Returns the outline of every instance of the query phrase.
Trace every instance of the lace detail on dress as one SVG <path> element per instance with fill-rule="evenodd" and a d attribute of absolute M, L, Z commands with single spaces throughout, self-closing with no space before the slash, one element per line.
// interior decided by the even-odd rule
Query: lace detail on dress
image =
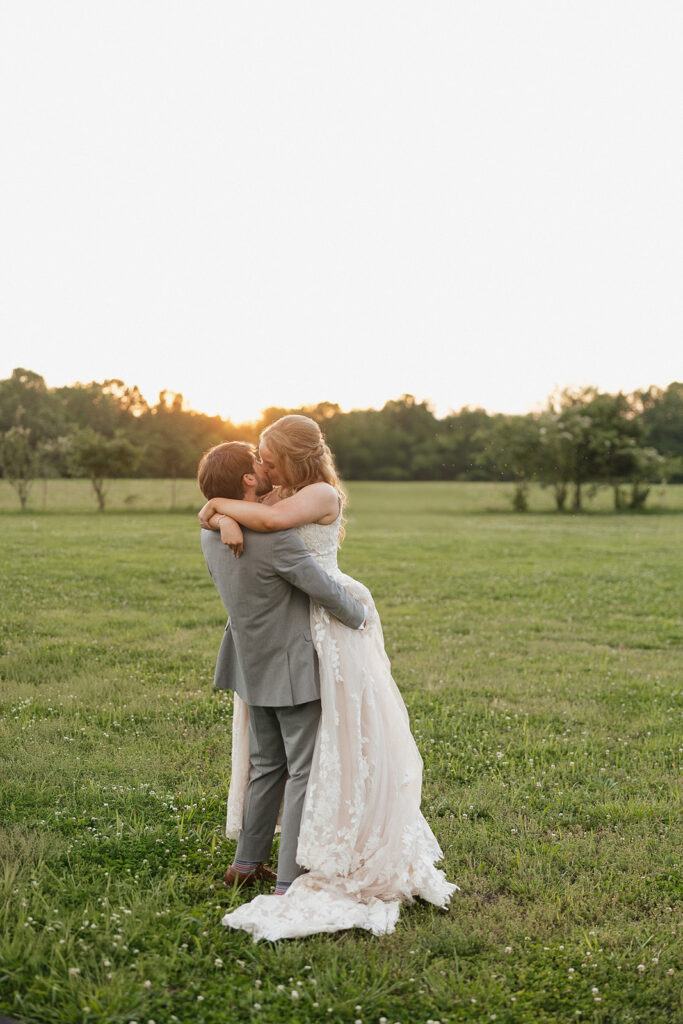
<path fill-rule="evenodd" d="M 338 516 L 333 523 L 325 525 L 314 523 L 302 525 L 296 529 L 311 555 L 321 567 L 330 575 L 335 575 L 338 571 L 337 557 L 339 533 L 342 514 L 341 509 Z"/>
<path fill-rule="evenodd" d="M 420 810 L 422 761 L 411 732 L 406 707 L 393 679 L 374 602 L 367 588 L 338 570 L 336 551 L 341 515 L 330 525 L 309 524 L 297 530 L 316 561 L 370 609 L 365 631 L 348 629 L 316 604 L 311 605 L 311 630 L 319 660 L 322 712 L 303 813 L 296 860 L 309 871 L 294 881 L 285 897 L 260 896 L 223 917 L 223 925 L 248 930 L 256 940 L 293 937 L 357 926 L 378 933 L 394 931 L 400 903 L 419 897 L 444 908 L 456 888 L 434 864 L 443 857 L 439 845 Z"/>

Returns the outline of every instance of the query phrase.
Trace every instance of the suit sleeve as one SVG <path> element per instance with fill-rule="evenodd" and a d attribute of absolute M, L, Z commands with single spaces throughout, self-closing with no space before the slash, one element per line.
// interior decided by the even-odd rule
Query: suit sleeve
<path fill-rule="evenodd" d="M 273 566 L 276 572 L 289 583 L 306 593 L 314 601 L 323 607 L 343 623 L 353 629 L 359 628 L 364 621 L 365 611 L 362 604 L 349 595 L 345 588 L 336 582 L 318 566 L 295 531 L 282 531 L 273 535 L 276 539 L 273 550 Z"/>

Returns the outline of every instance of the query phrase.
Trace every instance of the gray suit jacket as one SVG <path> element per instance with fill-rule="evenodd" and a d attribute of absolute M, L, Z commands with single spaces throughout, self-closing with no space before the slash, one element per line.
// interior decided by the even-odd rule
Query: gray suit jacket
<path fill-rule="evenodd" d="M 200 535 L 207 566 L 230 616 L 217 659 L 214 684 L 217 688 L 235 690 L 247 704 L 262 706 L 293 706 L 320 698 L 319 671 L 311 635 L 309 597 L 351 628 L 358 628 L 364 620 L 364 607 L 327 575 L 309 554 L 303 542 L 294 529 L 263 534 L 244 529 L 244 554 L 236 559 L 228 547 L 222 543 L 219 533 L 202 529 Z"/>

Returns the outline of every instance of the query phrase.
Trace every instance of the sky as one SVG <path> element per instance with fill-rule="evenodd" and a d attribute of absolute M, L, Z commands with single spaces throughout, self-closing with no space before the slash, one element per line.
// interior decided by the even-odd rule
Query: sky
<path fill-rule="evenodd" d="M 255 419 L 264 407 L 336 402 L 344 409 L 378 407 L 406 392 L 430 402 L 439 416 L 468 404 L 511 414 L 539 408 L 554 388 L 590 384 L 614 392 L 683 378 L 683 5 L 677 0 L 309 0 L 202 0 L 0 0 L 0 379 L 19 365 L 43 374 L 49 387 L 119 377 L 154 402 L 161 388 L 182 392 L 189 407 L 240 421 Z"/>

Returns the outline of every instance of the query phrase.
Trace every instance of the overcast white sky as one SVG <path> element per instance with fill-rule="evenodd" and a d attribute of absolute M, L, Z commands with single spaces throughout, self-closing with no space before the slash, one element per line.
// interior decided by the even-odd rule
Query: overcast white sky
<path fill-rule="evenodd" d="M 607 391 L 668 383 L 683 376 L 683 4 L 678 0 L 384 0 L 230 2 L 226 0 L 0 0 L 0 378 L 20 364 L 42 374 L 50 386 L 118 376 L 154 400 L 160 388 L 182 391 L 191 407 L 239 420 L 253 418 L 267 405 L 338 401 L 344 408 L 378 406 L 406 391 L 433 402 L 439 414 L 468 404 L 511 413 L 535 408 L 555 386 L 595 383 Z"/>

